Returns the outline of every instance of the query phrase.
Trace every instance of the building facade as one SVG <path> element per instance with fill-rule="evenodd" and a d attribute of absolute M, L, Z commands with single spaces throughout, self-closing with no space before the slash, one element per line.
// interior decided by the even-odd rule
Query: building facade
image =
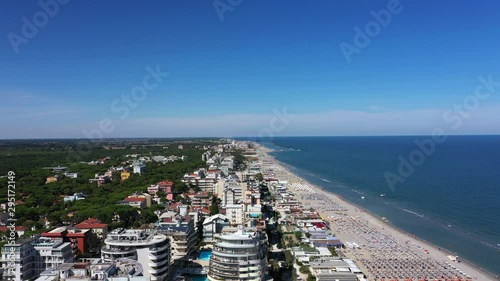
<path fill-rule="evenodd" d="M 267 237 L 265 233 L 257 230 L 245 230 L 242 226 L 238 226 L 235 232 L 225 231 L 215 237 L 216 241 L 214 245 L 210 262 L 208 277 L 210 281 L 226 280 L 257 281 L 262 280 L 267 268 Z"/>
<path fill-rule="evenodd" d="M 9 269 L 13 268 L 13 279 L 9 280 L 22 281 L 37 277 L 44 271 L 50 268 L 57 267 L 65 263 L 70 263 L 74 261 L 74 258 L 71 246 L 69 242 L 64 242 L 63 239 L 53 239 L 43 237 L 39 238 L 33 238 L 20 240 L 13 244 L 8 244 L 3 246 L 1 251 L 2 253 L 2 268 L 4 271 L 4 277 L 8 274 Z M 10 262 L 14 262 L 14 268 L 10 267 Z"/>
<path fill-rule="evenodd" d="M 120 228 L 116 229 L 109 233 L 105 243 L 106 245 L 101 249 L 102 259 L 107 262 L 114 261 L 125 258 L 137 261 L 142 264 L 143 276 L 150 277 L 152 281 L 165 281 L 168 274 L 168 268 L 170 257 L 170 242 L 166 236 L 158 233 L 154 230 L 128 230 Z"/>

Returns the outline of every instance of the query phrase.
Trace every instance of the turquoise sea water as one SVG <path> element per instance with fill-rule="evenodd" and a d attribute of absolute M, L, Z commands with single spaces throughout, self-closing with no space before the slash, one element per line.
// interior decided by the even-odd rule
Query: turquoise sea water
<path fill-rule="evenodd" d="M 444 143 L 436 144 L 434 152 L 425 156 L 421 164 L 416 160 L 413 173 L 394 185 L 394 189 L 390 188 L 384 175 L 388 171 L 399 176 L 398 168 L 401 164 L 401 157 L 407 160 L 412 152 L 419 149 L 415 142 L 430 138 L 410 136 L 411 137 L 296 137 L 278 138 L 260 143 L 276 150 L 273 154 L 279 161 L 289 165 L 294 172 L 327 190 L 333 192 L 381 217 L 387 217 L 391 223 L 401 229 L 449 250 L 494 274 L 500 274 L 500 136 L 450 136 Z"/>

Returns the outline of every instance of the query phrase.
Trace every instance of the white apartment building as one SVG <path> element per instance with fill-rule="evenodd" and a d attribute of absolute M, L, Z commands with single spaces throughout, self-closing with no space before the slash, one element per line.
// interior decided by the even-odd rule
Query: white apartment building
<path fill-rule="evenodd" d="M 222 201 L 222 206 L 240 203 L 244 202 L 244 192 L 247 188 L 246 183 L 242 183 L 238 181 L 232 180 L 220 180 L 217 184 L 215 190 L 215 194 L 220 194 Z"/>
<path fill-rule="evenodd" d="M 245 230 L 241 225 L 236 228 L 225 228 L 221 234 L 215 236 L 216 242 L 213 248 L 209 269 L 208 277 L 209 281 L 228 280 L 253 281 L 258 281 L 262 280 L 267 268 L 267 237 L 265 233 L 253 229 L 249 230 Z"/>
<path fill-rule="evenodd" d="M 14 262 L 13 274 L 14 278 L 10 280 L 20 281 L 27 280 L 31 278 L 38 277 L 41 273 L 47 269 L 57 267 L 65 263 L 70 263 L 74 261 L 74 258 L 70 242 L 65 242 L 61 239 L 53 239 L 42 237 L 40 238 L 35 238 L 23 239 L 13 244 L 7 244 L 2 247 L 2 268 L 4 271 L 4 276 L 7 276 L 8 272 L 11 267 L 9 263 Z"/>
<path fill-rule="evenodd" d="M 200 191 L 214 192 L 216 183 L 219 181 L 220 177 L 220 173 L 212 172 L 208 173 L 205 169 L 199 169 L 199 170 L 194 172 L 194 173 L 189 174 L 185 174 L 182 180 L 185 183 L 189 185 L 196 185 L 202 190 Z"/>
<path fill-rule="evenodd" d="M 137 174 L 141 174 L 145 172 L 145 169 L 146 167 L 143 162 L 138 161 L 134 161 L 132 165 L 133 169 L 133 173 Z"/>
<path fill-rule="evenodd" d="M 207 218 L 203 221 L 203 242 L 209 243 L 213 242 L 214 236 L 221 233 L 223 228 L 229 226 L 230 223 L 228 218 L 224 215 L 220 214 L 216 214 Z"/>
<path fill-rule="evenodd" d="M 226 217 L 229 218 L 231 226 L 232 225 L 240 225 L 244 223 L 244 208 L 243 210 L 244 205 L 242 204 L 237 204 L 233 205 L 226 205 L 225 207 L 226 213 Z"/>
<path fill-rule="evenodd" d="M 121 228 L 111 231 L 105 240 L 105 245 L 101 250 L 102 259 L 107 262 L 118 260 L 124 258 L 135 260 L 142 264 L 143 276 L 150 277 L 152 281 L 165 281 L 168 274 L 168 266 L 170 258 L 170 243 L 167 237 L 163 234 L 159 234 L 154 230 L 128 230 Z"/>

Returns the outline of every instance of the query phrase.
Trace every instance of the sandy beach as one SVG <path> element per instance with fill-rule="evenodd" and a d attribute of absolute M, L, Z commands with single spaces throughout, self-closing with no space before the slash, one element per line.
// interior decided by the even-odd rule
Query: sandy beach
<path fill-rule="evenodd" d="M 347 246 L 341 251 L 347 257 L 354 260 L 369 280 L 499 280 L 493 276 L 466 262 L 453 262 L 449 257 L 450 253 L 432 244 L 417 238 L 394 227 L 380 218 L 344 200 L 340 196 L 326 191 L 295 175 L 281 163 L 268 154 L 269 149 L 256 144 L 260 160 L 267 171 L 271 171 L 278 180 L 289 182 L 286 186 L 295 196 L 305 208 L 313 208 L 321 215 L 324 220 L 329 222 L 333 233 Z"/>

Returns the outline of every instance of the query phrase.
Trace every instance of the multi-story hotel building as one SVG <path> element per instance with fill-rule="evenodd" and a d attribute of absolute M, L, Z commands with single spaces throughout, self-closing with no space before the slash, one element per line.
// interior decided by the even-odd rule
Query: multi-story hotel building
<path fill-rule="evenodd" d="M 74 262 L 74 257 L 72 252 L 72 248 L 69 242 L 63 242 L 62 238 L 52 239 L 43 237 L 41 238 L 32 238 L 20 240 L 13 244 L 7 244 L 2 247 L 2 258 L 1 263 L 4 270 L 4 276 L 12 274 L 14 280 L 19 281 L 28 280 L 39 276 L 39 274 L 47 269 L 56 267 L 66 263 Z"/>
<path fill-rule="evenodd" d="M 265 233 L 254 229 L 249 229 L 245 230 L 241 225 L 236 228 L 225 228 L 221 234 L 215 236 L 216 241 L 211 255 L 208 277 L 210 281 L 226 280 L 253 281 L 261 281 L 267 269 L 267 237 Z"/>
<path fill-rule="evenodd" d="M 101 251 L 103 261 L 114 261 L 123 258 L 135 260 L 142 264 L 143 276 L 150 277 L 152 281 L 165 281 L 168 274 L 168 268 L 170 257 L 170 244 L 168 239 L 165 235 L 156 233 L 156 230 L 136 230 L 116 229 L 109 233 L 104 246 Z"/>
<path fill-rule="evenodd" d="M 187 259 L 192 254 L 195 249 L 196 239 L 196 233 L 193 219 L 189 216 L 171 216 L 170 211 L 161 216 L 160 220 L 157 225 L 158 225 L 157 232 L 166 235 L 170 240 L 171 252 L 170 250 L 171 258 L 170 263 L 173 264 L 176 260 Z"/>

